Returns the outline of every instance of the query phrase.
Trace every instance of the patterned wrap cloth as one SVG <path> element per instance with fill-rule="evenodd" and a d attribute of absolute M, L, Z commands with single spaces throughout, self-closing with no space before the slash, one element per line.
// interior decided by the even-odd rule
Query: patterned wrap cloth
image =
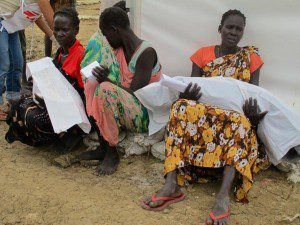
<path fill-rule="evenodd" d="M 180 99 L 173 104 L 171 109 L 169 122 L 167 126 L 166 141 L 166 149 L 165 174 L 178 169 L 178 185 L 186 185 L 196 182 L 204 183 L 210 180 L 219 179 L 222 173 L 218 170 L 226 165 L 233 166 L 237 171 L 239 175 L 235 186 L 235 198 L 237 202 L 248 203 L 247 194 L 253 184 L 253 175 L 262 169 L 266 169 L 270 164 L 265 153 L 264 148 L 259 148 L 255 131 L 251 127 L 249 120 L 245 116 L 233 111 L 228 111 L 208 105 L 196 103 L 195 101 Z M 249 55 L 254 48 L 243 48 L 236 54 L 228 55 L 216 59 L 204 66 L 205 77 L 217 76 L 223 74 L 246 82 L 250 82 L 250 59 Z"/>
<path fill-rule="evenodd" d="M 123 89 L 122 87 L 129 88 L 134 75 L 136 62 L 138 57 L 146 48 L 150 47 L 147 42 L 144 42 L 134 54 L 129 64 L 126 63 L 122 48 L 115 51 L 113 51 L 105 38 L 99 30 L 98 32 L 94 34 L 87 45 L 84 57 L 81 66 L 83 68 L 96 60 L 100 65 L 109 67 L 110 73 L 108 77 L 111 81 L 99 84 L 97 81 L 93 81 L 83 78 L 84 84 L 87 111 L 88 115 L 94 118 L 102 136 L 111 146 L 116 146 L 118 143 L 118 137 L 120 129 L 125 129 L 134 132 L 146 132 L 148 129 L 149 118 L 146 108 L 140 103 L 136 97 Z M 154 82 L 160 79 L 161 74 L 159 61 L 153 70 L 150 82 Z"/>
<path fill-rule="evenodd" d="M 250 55 L 255 54 L 259 56 L 258 50 L 256 47 L 252 46 L 247 46 L 240 48 L 240 49 L 236 54 L 232 54 L 226 55 L 222 57 L 217 58 L 209 63 L 203 68 L 205 78 L 206 77 L 222 76 L 234 78 L 248 83 L 250 82 L 250 74 L 251 76 L 250 69 Z"/>

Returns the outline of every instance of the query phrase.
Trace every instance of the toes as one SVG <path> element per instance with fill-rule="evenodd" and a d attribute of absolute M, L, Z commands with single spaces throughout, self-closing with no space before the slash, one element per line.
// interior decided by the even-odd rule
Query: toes
<path fill-rule="evenodd" d="M 151 203 L 151 197 L 147 197 L 144 199 L 144 203 L 148 205 Z"/>
<path fill-rule="evenodd" d="M 142 208 L 147 210 L 149 208 L 147 206 L 149 205 L 145 203 L 145 204 L 146 205 L 142 204 L 141 205 Z"/>
<path fill-rule="evenodd" d="M 143 205 L 142 206 L 143 208 L 147 208 L 145 205 L 149 206 L 152 207 L 156 207 L 164 203 L 162 202 L 164 201 L 156 201 L 152 202 L 151 199 L 151 197 L 147 197 L 143 200 L 144 204 L 146 205 L 141 204 Z"/>
<path fill-rule="evenodd" d="M 101 176 L 104 176 L 108 174 L 107 170 L 105 168 L 101 168 L 99 172 L 100 177 Z"/>
<path fill-rule="evenodd" d="M 112 174 L 116 171 L 116 167 L 114 168 L 108 168 L 101 165 L 102 166 L 98 166 L 100 167 L 96 169 L 96 175 L 99 176 L 111 175 Z"/>
<path fill-rule="evenodd" d="M 164 203 L 162 202 L 164 201 L 157 201 L 151 202 L 150 200 L 149 205 L 149 206 L 154 207 L 156 207 Z"/>
<path fill-rule="evenodd" d="M 98 166 L 95 171 L 95 175 L 98 176 L 99 176 L 100 171 L 100 167 Z"/>
<path fill-rule="evenodd" d="M 214 225 L 217 225 L 215 224 L 220 225 L 229 225 L 228 219 L 226 218 L 225 218 L 218 220 L 214 221 Z"/>
<path fill-rule="evenodd" d="M 105 171 L 103 167 L 102 166 L 98 166 L 96 169 L 96 174 L 97 176 L 101 176 L 105 175 Z"/>

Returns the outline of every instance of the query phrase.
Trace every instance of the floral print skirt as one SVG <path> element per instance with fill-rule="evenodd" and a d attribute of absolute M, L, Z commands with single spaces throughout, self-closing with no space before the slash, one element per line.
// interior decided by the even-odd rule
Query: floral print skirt
<path fill-rule="evenodd" d="M 227 165 L 233 166 L 238 172 L 238 178 L 235 193 L 236 200 L 244 203 L 248 202 L 246 195 L 252 186 L 253 182 L 253 175 L 269 164 L 267 157 L 263 152 L 259 152 L 257 140 L 255 132 L 251 129 L 251 125 L 246 117 L 234 111 L 229 111 L 203 104 L 199 104 L 194 101 L 180 99 L 173 104 L 170 114 L 170 119 L 167 128 L 166 139 L 166 149 L 165 174 L 175 170 L 178 170 L 178 184 L 182 185 L 197 182 L 205 182 L 223 167 Z"/>
<path fill-rule="evenodd" d="M 100 133 L 107 142 L 112 146 L 116 146 L 118 143 L 119 130 L 121 129 L 139 133 L 140 132 L 148 132 L 148 124 L 149 122 L 147 110 L 138 100 L 134 95 L 132 95 L 120 87 L 109 82 L 104 82 L 100 84 L 99 92 L 96 97 L 92 98 L 91 105 L 92 105 L 90 114 L 95 120 L 98 126 Z"/>
<path fill-rule="evenodd" d="M 122 129 L 134 132 L 147 132 L 149 120 L 147 109 L 140 103 L 136 97 L 123 89 L 121 83 L 121 76 L 118 62 L 112 49 L 100 30 L 91 37 L 91 38 L 85 50 L 84 57 L 81 64 L 81 68 L 85 67 L 96 60 L 101 65 L 107 66 L 110 70 L 109 79 L 114 83 L 108 82 L 104 82 L 100 84 L 97 81 L 89 80 L 83 77 L 84 85 L 84 90 L 86 101 L 86 108 L 88 115 L 94 118 L 102 136 L 111 146 L 116 146 L 118 142 L 119 131 Z"/>

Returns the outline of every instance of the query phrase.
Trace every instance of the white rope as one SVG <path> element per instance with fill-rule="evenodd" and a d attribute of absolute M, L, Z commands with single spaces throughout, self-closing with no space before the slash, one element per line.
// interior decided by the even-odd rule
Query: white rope
<path fill-rule="evenodd" d="M 31 28 L 31 38 L 30 43 L 29 58 L 33 57 L 32 56 L 32 54 L 34 46 L 35 35 L 34 28 L 34 23 L 32 23 Z"/>
<path fill-rule="evenodd" d="M 24 7 L 28 6 L 27 5 L 25 1 L 26 0 L 21 0 L 21 9 L 23 14 L 24 12 Z"/>

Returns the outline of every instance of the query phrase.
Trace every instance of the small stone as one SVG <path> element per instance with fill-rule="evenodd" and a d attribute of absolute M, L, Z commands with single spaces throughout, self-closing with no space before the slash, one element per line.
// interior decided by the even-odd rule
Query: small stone
<path fill-rule="evenodd" d="M 161 160 L 164 160 L 165 158 L 165 143 L 166 142 L 162 141 L 160 142 L 159 142 L 153 145 L 151 149 L 151 152 L 153 156 Z"/>
<path fill-rule="evenodd" d="M 170 209 L 168 208 L 167 208 L 162 212 L 165 214 L 169 214 L 170 213 Z"/>

